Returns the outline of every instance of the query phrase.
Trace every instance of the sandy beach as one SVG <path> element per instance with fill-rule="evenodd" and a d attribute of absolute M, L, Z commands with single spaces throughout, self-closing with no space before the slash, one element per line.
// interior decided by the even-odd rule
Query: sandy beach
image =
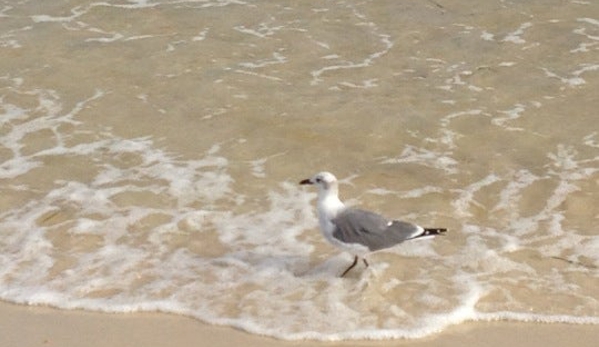
<path fill-rule="evenodd" d="M 231 328 L 208 325 L 186 317 L 157 313 L 111 314 L 76 311 L 67 311 L 44 307 L 33 307 L 0 303 L 0 346 L 45 346 L 78 347 L 84 345 L 89 347 L 150 346 L 240 346 L 282 347 L 293 346 L 413 346 L 418 347 L 471 346 L 487 347 L 502 346 L 551 347 L 556 346 L 596 346 L 599 336 L 599 328 L 591 325 L 545 324 L 506 322 L 494 322 L 468 323 L 453 327 L 432 337 L 418 340 L 354 341 L 338 342 L 325 342 L 303 341 L 291 342 L 253 335 Z"/>

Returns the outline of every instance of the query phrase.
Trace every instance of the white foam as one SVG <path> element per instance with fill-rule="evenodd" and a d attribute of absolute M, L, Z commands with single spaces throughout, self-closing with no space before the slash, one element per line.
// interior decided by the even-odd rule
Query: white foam
<path fill-rule="evenodd" d="M 350 5 L 352 11 L 352 15 L 360 21 L 356 25 L 361 27 L 365 27 L 369 34 L 373 39 L 371 40 L 378 42 L 382 48 L 369 54 L 367 57 L 359 57 L 350 61 L 347 58 L 338 64 L 328 65 L 314 70 L 310 73 L 312 77 L 311 85 L 319 85 L 323 80 L 322 76 L 331 71 L 366 68 L 374 64 L 374 62 L 384 56 L 393 48 L 394 44 L 390 34 L 381 33 L 379 27 L 374 22 L 369 22 L 365 14 L 361 13 L 358 9 Z M 330 46 L 326 43 L 319 43 L 319 45 L 330 50 Z M 337 54 L 328 54 L 325 59 L 330 60 L 330 58 Z"/>
<path fill-rule="evenodd" d="M 553 72 L 546 68 L 542 68 L 546 75 L 548 77 L 557 79 L 571 87 L 575 87 L 580 86 L 586 84 L 586 80 L 581 77 L 580 76 L 584 73 L 591 71 L 595 71 L 599 70 L 599 64 L 582 64 L 579 69 L 572 72 L 571 75 L 573 77 L 565 77 L 561 76 L 554 72 Z"/>
<path fill-rule="evenodd" d="M 526 29 L 528 29 L 533 26 L 531 22 L 528 22 L 521 24 L 519 28 L 516 30 L 508 34 L 504 37 L 502 41 L 507 42 L 509 42 L 517 44 L 522 44 L 526 43 L 526 40 L 525 40 L 521 37 L 525 32 Z"/>
<path fill-rule="evenodd" d="M 384 164 L 391 164 L 414 163 L 425 166 L 442 170 L 450 174 L 455 173 L 457 161 L 446 154 L 440 153 L 423 148 L 418 148 L 408 145 L 402 151 L 398 158 L 394 158 L 386 159 L 381 162 Z"/>
<path fill-rule="evenodd" d="M 486 31 L 482 31 L 484 32 L 481 35 L 481 39 L 485 40 L 486 41 L 494 41 L 495 37 L 495 35 Z"/>
<path fill-rule="evenodd" d="M 192 41 L 201 41 L 205 40 L 210 29 L 208 28 L 207 28 L 203 30 L 197 35 L 192 38 Z"/>
<path fill-rule="evenodd" d="M 464 188 L 459 191 L 459 197 L 453 201 L 452 205 L 453 205 L 457 214 L 463 216 L 470 216 L 471 212 L 469 211 L 472 205 L 477 206 L 481 205 L 474 198 L 474 194 L 483 188 L 493 184 L 500 181 L 500 177 L 495 174 L 490 174 L 485 177 L 476 182 L 475 182 Z"/>
<path fill-rule="evenodd" d="M 522 169 L 514 173 L 506 187 L 501 192 L 499 202 L 493 207 L 493 211 L 505 211 L 509 213 L 510 218 L 515 220 L 518 216 L 518 211 L 512 207 L 516 206 L 522 196 L 522 191 L 541 178 L 533 174 L 529 170 Z"/>
<path fill-rule="evenodd" d="M 577 21 L 586 23 L 594 25 L 599 27 L 599 20 L 591 18 L 578 18 Z"/>
<path fill-rule="evenodd" d="M 503 127 L 507 130 L 512 131 L 523 131 L 524 129 L 519 127 L 515 127 L 507 126 L 506 123 L 513 120 L 520 118 L 522 114 L 526 109 L 523 104 L 516 104 L 513 108 L 505 111 L 500 112 L 506 116 L 504 117 L 495 117 L 492 119 L 492 123 L 499 126 Z"/>
<path fill-rule="evenodd" d="M 272 55 L 272 58 L 268 59 L 263 59 L 256 62 L 245 62 L 239 63 L 239 67 L 240 66 L 244 68 L 254 69 L 261 68 L 271 65 L 283 64 L 287 62 L 287 58 L 278 52 L 274 52 Z"/>

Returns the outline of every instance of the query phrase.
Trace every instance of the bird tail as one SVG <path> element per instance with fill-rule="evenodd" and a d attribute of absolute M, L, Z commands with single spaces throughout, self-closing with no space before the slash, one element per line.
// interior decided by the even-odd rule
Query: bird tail
<path fill-rule="evenodd" d="M 415 238 L 426 237 L 430 237 L 440 235 L 442 235 L 447 232 L 447 229 L 445 228 L 424 228 L 424 231 L 419 235 Z"/>

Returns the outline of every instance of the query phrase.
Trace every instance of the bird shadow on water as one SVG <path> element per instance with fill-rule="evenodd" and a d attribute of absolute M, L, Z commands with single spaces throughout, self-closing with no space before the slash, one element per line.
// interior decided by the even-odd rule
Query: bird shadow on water
<path fill-rule="evenodd" d="M 353 256 L 346 253 L 342 253 L 315 264 L 310 262 L 307 267 L 298 268 L 293 271 L 294 276 L 299 278 L 316 279 L 326 279 L 328 280 L 336 278 L 340 280 L 362 280 L 372 275 L 376 275 L 381 269 L 381 266 L 372 266 L 366 267 L 362 261 L 358 262 L 346 275 L 342 277 L 343 273 L 353 261 Z"/>
<path fill-rule="evenodd" d="M 599 267 L 596 265 L 587 260 L 582 261 L 569 259 L 564 257 L 556 256 L 551 256 L 550 258 L 562 261 L 572 265 L 585 268 L 589 270 L 595 270 L 599 269 Z"/>
<path fill-rule="evenodd" d="M 366 285 L 370 282 L 377 282 L 377 279 L 382 276 L 388 264 L 384 262 L 372 264 L 368 267 L 361 261 L 343 277 L 341 277 L 344 271 L 353 261 L 353 256 L 347 253 L 340 253 L 322 261 L 316 260 L 307 256 L 282 254 L 272 255 L 254 255 L 248 265 L 257 276 L 262 277 L 278 278 L 284 282 L 286 278 L 291 281 L 321 282 L 336 283 L 340 284 L 349 283 L 353 283 L 354 286 L 360 284 Z"/>
<path fill-rule="evenodd" d="M 294 276 L 300 278 L 330 278 L 339 277 L 347 263 L 352 261 L 347 257 L 342 256 L 344 255 L 339 255 L 327 259 L 321 262 L 320 261 L 310 260 L 308 256 L 305 258 L 301 267 L 296 266 L 296 267 L 290 269 Z"/>

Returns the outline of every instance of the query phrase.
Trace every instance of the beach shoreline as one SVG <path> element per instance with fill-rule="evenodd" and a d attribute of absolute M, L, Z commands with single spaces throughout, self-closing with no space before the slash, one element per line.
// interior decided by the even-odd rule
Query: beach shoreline
<path fill-rule="evenodd" d="M 221 346 L 238 346 L 241 342 L 245 346 L 279 347 L 320 345 L 325 346 L 404 346 L 433 347 L 473 345 L 477 346 L 544 347 L 571 345 L 579 347 L 595 346 L 599 338 L 599 327 L 591 325 L 526 323 L 501 321 L 495 322 L 470 322 L 451 327 L 433 336 L 415 340 L 346 341 L 338 342 L 297 341 L 285 341 L 251 334 L 229 327 L 209 325 L 188 317 L 158 313 L 136 313 L 114 314 L 74 310 L 61 310 L 43 306 L 29 306 L 0 302 L 0 346 L 58 346 L 65 347 L 85 345 L 89 347 L 116 346 L 178 346 L 203 345 L 216 347 Z"/>

